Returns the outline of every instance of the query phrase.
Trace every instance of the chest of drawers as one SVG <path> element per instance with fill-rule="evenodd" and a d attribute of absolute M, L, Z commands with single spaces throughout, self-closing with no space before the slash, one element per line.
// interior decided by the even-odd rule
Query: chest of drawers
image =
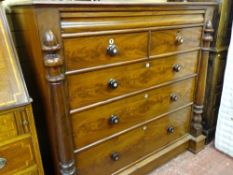
<path fill-rule="evenodd" d="M 23 175 L 44 175 L 37 138 L 37 137 L 31 105 L 32 101 L 28 94 L 21 71 L 18 61 L 17 55 L 14 47 L 4 10 L 0 1 L 0 80 L 1 78 L 0 87 L 0 175 L 14 175 L 18 174 Z"/>
<path fill-rule="evenodd" d="M 21 41 L 25 43 L 25 52 L 34 71 L 34 76 L 37 80 L 40 93 L 43 99 L 54 157 L 57 174 L 71 175 L 77 172 L 81 175 L 103 174 L 144 174 L 159 165 L 187 149 L 196 152 L 202 150 L 205 137 L 202 134 L 202 115 L 209 47 L 212 37 L 213 30 L 211 22 L 215 3 L 114 3 L 92 2 L 44 2 L 34 1 L 27 3 L 16 3 L 12 5 L 12 15 L 16 22 L 14 28 L 18 28 Z"/>

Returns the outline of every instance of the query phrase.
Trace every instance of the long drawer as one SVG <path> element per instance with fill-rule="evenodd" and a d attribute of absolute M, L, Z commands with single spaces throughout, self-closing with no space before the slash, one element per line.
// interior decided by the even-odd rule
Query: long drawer
<path fill-rule="evenodd" d="M 175 140 L 184 135 L 189 131 L 189 127 L 191 108 L 185 108 L 177 112 L 171 114 L 167 116 L 162 117 L 152 122 L 118 137 L 106 142 L 89 149 L 85 150 L 76 154 L 77 165 L 80 174 L 91 175 L 95 172 L 95 174 L 108 175 L 128 164 L 131 163 L 153 151 Z"/>
<path fill-rule="evenodd" d="M 183 54 L 175 55 L 169 57 L 157 59 L 151 61 L 132 64 L 126 66 L 122 66 L 90 72 L 67 76 L 68 84 L 70 105 L 71 109 L 77 108 L 112 98 L 121 95 L 153 86 L 164 82 L 173 80 L 196 73 L 199 51 L 192 52 Z"/>
<path fill-rule="evenodd" d="M 170 26 L 181 25 L 185 25 L 200 24 L 204 22 L 204 16 L 205 10 L 190 10 L 192 9 L 185 10 L 181 9 L 171 10 L 165 9 L 161 11 L 155 10 L 143 11 L 139 12 L 138 9 L 135 11 L 117 11 L 109 9 L 109 11 L 102 12 L 98 11 L 93 11 L 91 12 L 85 11 L 85 13 L 81 12 L 61 12 L 61 24 L 62 32 L 65 34 L 73 33 L 76 34 L 88 33 L 102 31 L 120 30 L 133 29 L 147 28 L 152 27 Z M 120 10 L 119 7 L 117 7 L 117 10 Z"/>
<path fill-rule="evenodd" d="M 0 146 L 0 174 L 5 175 L 10 175 L 19 172 L 36 164 L 34 156 L 34 152 L 31 139 L 32 138 L 28 137 L 21 140 L 16 141 L 12 143 L 8 143 Z"/>
<path fill-rule="evenodd" d="M 187 104 L 192 103 L 193 99 L 193 94 L 195 86 L 195 80 L 196 79 L 192 78 L 170 85 L 164 87 L 141 93 L 135 96 L 120 100 L 112 103 L 88 110 L 74 114 L 71 117 L 75 147 L 80 148 L 118 132 L 122 131 L 139 123 L 147 120 L 164 113 L 170 111 Z"/>

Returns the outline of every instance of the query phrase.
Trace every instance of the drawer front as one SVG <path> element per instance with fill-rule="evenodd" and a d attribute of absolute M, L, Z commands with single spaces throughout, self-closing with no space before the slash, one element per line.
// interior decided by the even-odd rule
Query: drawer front
<path fill-rule="evenodd" d="M 24 169 L 28 168 L 33 165 L 35 165 L 34 154 L 34 153 L 31 140 L 32 139 L 28 138 L 16 142 L 4 145 L 0 147 L 0 174 L 9 175 L 14 173 L 19 172 Z"/>
<path fill-rule="evenodd" d="M 193 95 L 195 84 L 195 79 L 193 78 L 167 86 L 142 93 L 135 96 L 124 99 L 102 106 L 85 111 L 77 113 L 71 116 L 71 117 L 75 147 L 80 148 L 87 145 L 118 132 L 133 126 L 139 123 L 147 120 L 164 113 L 170 111 L 187 104 L 192 103 L 193 99 Z"/>
<path fill-rule="evenodd" d="M 100 70 L 98 71 L 79 74 L 73 75 L 68 76 L 69 93 L 70 103 L 71 109 L 78 108 L 87 105 L 102 101 L 121 95 L 153 86 L 171 80 L 196 73 L 197 64 L 198 60 L 198 52 L 194 52 L 190 53 L 182 54 L 164 58 L 156 59 L 152 61 L 148 62 L 144 62 L 123 66 Z M 179 65 L 181 69 L 180 71 L 175 71 L 174 68 L 175 65 Z M 113 82 L 117 83 L 117 88 L 113 85 L 116 85 Z"/>
<path fill-rule="evenodd" d="M 0 115 L 0 141 L 6 140 L 12 138 L 13 138 L 18 135 L 18 131 L 15 115 L 13 112 L 9 112 L 11 113 L 7 113 Z"/>
<path fill-rule="evenodd" d="M 191 111 L 190 107 L 174 113 L 168 116 L 165 116 L 157 120 L 146 125 L 131 131 L 125 134 L 101 144 L 77 154 L 76 158 L 77 166 L 79 169 L 80 174 L 87 175 L 91 175 L 94 171 L 96 175 L 97 174 L 110 174 L 126 165 L 135 161 L 145 155 L 173 141 L 184 135 L 188 132 L 189 128 L 190 116 Z"/>
<path fill-rule="evenodd" d="M 111 35 L 83 37 L 76 38 L 70 39 L 64 39 L 64 51 L 66 60 L 66 64 L 67 70 L 74 70 L 81 69 L 89 67 L 93 67 L 101 65 L 110 64 L 120 62 L 128 61 L 138 59 L 144 59 L 148 57 L 147 51 L 148 45 L 148 33 L 144 32 L 145 33 L 121 34 Z"/>
<path fill-rule="evenodd" d="M 184 51 L 188 49 L 191 49 L 200 47 L 200 43 L 202 34 L 202 27 L 194 27 L 196 28 L 191 28 L 177 29 L 171 30 L 155 31 L 151 33 L 151 44 L 150 57 L 157 56 L 155 55 L 163 54 L 171 52 Z"/>
<path fill-rule="evenodd" d="M 89 33 L 101 31 L 133 29 L 138 29 L 142 28 L 155 27 L 180 25 L 191 24 L 200 24 L 204 22 L 204 18 L 205 10 L 194 10 L 188 9 L 186 10 L 182 9 L 170 10 L 166 9 L 162 10 L 161 9 L 157 10 L 150 10 L 140 11 L 134 12 L 136 11 L 123 11 L 119 9 L 121 7 L 117 7 L 117 11 L 109 9 L 110 10 L 105 12 L 95 11 L 91 12 L 85 11 L 85 13 L 72 11 L 73 12 L 61 12 L 61 26 L 63 34 L 76 33 L 80 34 L 88 32 Z"/>

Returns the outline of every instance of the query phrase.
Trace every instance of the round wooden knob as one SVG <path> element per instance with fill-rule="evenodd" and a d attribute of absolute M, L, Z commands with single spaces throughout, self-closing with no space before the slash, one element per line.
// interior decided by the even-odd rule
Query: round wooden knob
<path fill-rule="evenodd" d="M 119 154 L 120 153 L 115 152 L 111 154 L 111 159 L 114 161 L 118 161 L 120 157 Z"/>
<path fill-rule="evenodd" d="M 175 94 L 171 94 L 170 98 L 172 102 L 173 101 L 174 102 L 178 100 L 178 96 Z"/>
<path fill-rule="evenodd" d="M 174 127 L 171 126 L 167 128 L 167 133 L 170 134 L 174 133 Z"/>
<path fill-rule="evenodd" d="M 182 71 L 181 70 L 181 65 L 177 64 L 174 64 L 173 67 L 173 71 L 178 72 Z"/>
<path fill-rule="evenodd" d="M 109 119 L 109 123 L 110 125 L 114 125 L 119 123 L 119 117 L 115 115 L 111 115 L 111 117 Z"/>
<path fill-rule="evenodd" d="M 184 39 L 182 35 L 178 34 L 176 37 L 176 42 L 179 46 L 180 45 L 184 43 Z"/>
<path fill-rule="evenodd" d="M 117 88 L 119 84 L 118 84 L 117 80 L 113 79 L 110 79 L 108 84 L 111 89 L 116 89 Z"/>
<path fill-rule="evenodd" d="M 117 55 L 118 51 L 118 49 L 116 45 L 114 44 L 110 44 L 107 49 L 107 54 L 111 56 L 113 56 Z"/>

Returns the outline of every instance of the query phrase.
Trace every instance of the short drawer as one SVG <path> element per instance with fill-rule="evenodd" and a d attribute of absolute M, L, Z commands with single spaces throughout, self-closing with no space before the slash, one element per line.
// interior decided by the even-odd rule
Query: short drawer
<path fill-rule="evenodd" d="M 103 143 L 92 148 L 90 148 L 81 152 L 77 153 L 76 158 L 77 166 L 79 170 L 80 175 L 92 175 L 94 171 L 96 175 L 97 174 L 102 174 L 106 175 L 110 174 L 123 167 L 130 163 L 131 163 L 153 151 L 166 145 L 186 134 L 189 130 L 190 117 L 191 111 L 190 106 L 189 108 L 185 108 L 179 111 L 166 116 L 160 118 L 151 123 L 147 124 L 118 137 Z"/>
<path fill-rule="evenodd" d="M 20 171 L 30 167 L 31 166 L 36 164 L 34 157 L 34 152 L 31 140 L 31 138 L 24 138 L 23 140 L 19 140 L 5 145 L 1 145 L 0 148 L 0 174 L 9 175 L 13 174 L 14 173 L 20 172 Z"/>
<path fill-rule="evenodd" d="M 202 27 L 195 27 L 193 28 L 187 28 L 170 30 L 152 31 L 151 36 L 150 57 L 153 57 L 160 54 L 163 54 L 171 52 L 176 52 L 183 51 L 200 47 L 202 32 Z"/>
<path fill-rule="evenodd" d="M 84 73 L 71 75 L 67 77 L 68 81 L 69 95 L 71 109 L 77 108 L 112 98 L 121 95 L 153 86 L 169 81 L 196 73 L 197 64 L 198 60 L 198 51 L 194 52 L 167 57 L 153 60 L 154 61 L 143 62 L 122 66 Z"/>
<path fill-rule="evenodd" d="M 13 112 L 8 112 L 10 113 L 6 113 L 0 114 L 0 142 L 8 139 L 16 137 L 18 134 L 18 129 L 16 121 L 15 113 Z"/>
<path fill-rule="evenodd" d="M 102 106 L 74 114 L 71 117 L 73 132 L 74 141 L 77 148 L 80 148 L 121 131 L 162 114 L 170 111 L 182 106 L 192 103 L 195 85 L 195 79 L 193 78 L 167 86 L 142 93 L 135 96 L 124 99 Z"/>
<path fill-rule="evenodd" d="M 93 67 L 110 64 L 135 60 L 140 59 L 146 59 L 148 56 L 147 52 L 148 42 L 148 35 L 147 31 L 142 33 L 120 34 L 111 35 L 95 36 L 73 38 L 64 40 L 64 50 L 66 61 L 66 66 L 68 71 L 71 70 L 83 69 L 84 68 Z"/>

